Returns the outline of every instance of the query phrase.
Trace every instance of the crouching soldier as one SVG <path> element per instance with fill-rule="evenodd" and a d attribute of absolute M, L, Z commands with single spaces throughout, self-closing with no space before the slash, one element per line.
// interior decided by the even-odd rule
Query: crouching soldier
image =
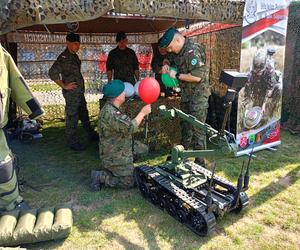
<path fill-rule="evenodd" d="M 133 143 L 132 134 L 137 131 L 138 127 L 141 123 L 145 116 L 151 112 L 151 104 L 145 105 L 134 119 L 129 118 L 128 116 L 120 111 L 121 106 L 125 101 L 124 83 L 120 80 L 113 80 L 103 87 L 103 94 L 108 100 L 100 112 L 98 125 L 99 137 L 99 153 L 101 165 L 101 171 L 92 171 L 91 175 L 92 179 L 91 188 L 94 192 L 100 190 L 102 186 L 115 187 L 120 187 L 125 188 L 134 186 L 133 169 Z"/>
<path fill-rule="evenodd" d="M 16 209 L 27 209 L 28 205 L 24 202 L 22 197 L 19 194 L 16 172 L 13 165 L 13 160 L 11 152 L 7 144 L 5 135 L 3 129 L 8 120 L 8 113 L 10 96 L 28 115 L 31 120 L 42 115 L 43 111 L 37 101 L 32 95 L 21 74 L 17 68 L 11 56 L 0 44 L 0 212 Z"/>

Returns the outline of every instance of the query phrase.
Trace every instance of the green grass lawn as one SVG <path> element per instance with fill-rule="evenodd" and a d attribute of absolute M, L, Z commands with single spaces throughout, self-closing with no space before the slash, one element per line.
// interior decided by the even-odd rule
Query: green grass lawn
<path fill-rule="evenodd" d="M 72 206 L 74 223 L 71 235 L 66 240 L 45 242 L 24 246 L 31 249 L 199 249 L 299 249 L 300 243 L 300 142 L 299 137 L 293 136 L 286 132 L 282 132 L 282 143 L 275 152 L 265 150 L 257 153 L 251 167 L 250 189 L 248 191 L 250 206 L 239 214 L 228 214 L 218 222 L 216 231 L 210 236 L 203 238 L 199 237 L 171 217 L 165 212 L 152 205 L 142 198 L 137 189 L 123 190 L 105 188 L 101 191 L 96 193 L 91 192 L 88 187 L 90 180 L 90 170 L 99 168 L 98 147 L 96 143 L 89 145 L 88 150 L 80 153 L 71 151 L 65 146 L 64 133 L 64 123 L 55 121 L 44 124 L 43 134 L 44 138 L 29 144 L 23 144 L 17 141 L 12 142 L 13 151 L 18 155 L 21 174 L 29 185 L 42 188 L 38 192 L 26 185 L 22 195 L 32 207 L 40 207 L 55 206 L 66 203 Z M 217 173 L 236 183 L 244 157 L 232 159 L 217 159 Z M 165 159 L 166 153 L 152 155 L 139 164 L 144 163 L 151 165 L 161 162 Z"/>
<path fill-rule="evenodd" d="M 56 83 L 48 83 L 46 84 L 31 84 L 30 87 L 31 91 L 36 92 L 43 92 L 56 91 L 61 90 L 61 86 L 60 88 Z"/>
<path fill-rule="evenodd" d="M 61 87 L 57 85 L 57 84 L 53 82 L 54 83 L 49 83 L 31 84 L 30 86 L 30 90 L 34 92 L 45 92 L 56 91 L 61 90 Z M 86 89 L 91 88 L 95 88 L 99 86 L 99 83 L 97 83 L 85 82 L 85 87 Z"/>

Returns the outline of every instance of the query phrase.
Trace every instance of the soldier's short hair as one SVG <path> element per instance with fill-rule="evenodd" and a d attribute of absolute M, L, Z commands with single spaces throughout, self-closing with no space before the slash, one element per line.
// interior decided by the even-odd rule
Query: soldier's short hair
<path fill-rule="evenodd" d="M 80 44 L 80 35 L 75 33 L 70 33 L 66 36 L 66 40 L 70 42 L 79 42 Z"/>
<path fill-rule="evenodd" d="M 117 33 L 116 37 L 116 41 L 117 43 L 121 41 L 127 37 L 125 33 L 126 32 L 121 31 Z"/>

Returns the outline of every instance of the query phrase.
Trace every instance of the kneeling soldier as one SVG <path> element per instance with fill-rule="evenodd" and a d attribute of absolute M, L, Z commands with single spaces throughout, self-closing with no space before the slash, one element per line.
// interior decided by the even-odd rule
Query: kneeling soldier
<path fill-rule="evenodd" d="M 132 134 L 137 131 L 138 127 L 141 123 L 145 116 L 151 112 L 151 104 L 145 105 L 134 119 L 129 118 L 128 116 L 120 111 L 120 107 L 125 101 L 124 83 L 120 80 L 113 80 L 103 87 L 103 94 L 108 100 L 100 112 L 98 125 L 99 137 L 99 153 L 101 164 L 101 171 L 92 171 L 91 175 L 92 179 L 91 188 L 95 191 L 100 190 L 101 186 L 118 187 L 134 187 L 133 168 L 133 152 L 132 147 L 133 143 Z"/>

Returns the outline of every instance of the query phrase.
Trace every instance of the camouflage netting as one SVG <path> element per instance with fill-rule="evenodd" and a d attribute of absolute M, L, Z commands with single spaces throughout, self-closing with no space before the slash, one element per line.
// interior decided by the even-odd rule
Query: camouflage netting
<path fill-rule="evenodd" d="M 204 20 L 215 22 L 242 24 L 242 20 L 244 5 L 244 1 L 236 0 L 216 0 L 212 1 L 200 0 L 160 1 L 140 0 L 142 1 L 128 0 L 124 1 L 118 0 L 110 0 L 106 1 L 98 0 L 73 0 L 67 1 L 59 0 L 55 1 L 23 0 L 2 0 L 0 3 L 0 35 L 25 27 L 37 24 L 50 24 L 92 20 L 102 16 L 111 10 L 122 13 L 146 15 L 153 17 L 163 17 L 182 18 Z"/>
<path fill-rule="evenodd" d="M 216 0 L 212 1 L 202 0 L 184 0 L 174 1 L 170 0 L 166 1 L 157 1 L 143 0 L 139 1 L 133 0 L 115 0 L 114 3 L 116 12 L 127 13 L 136 13 L 153 16 L 160 17 L 164 16 L 167 17 L 186 18 L 191 19 L 199 19 L 216 22 L 242 24 L 242 19 L 244 7 L 244 1 L 232 0 L 234 1 L 222 0 Z"/>
<path fill-rule="evenodd" d="M 209 100 L 209 108 L 207 118 L 207 122 L 213 127 L 217 129 L 221 128 L 225 110 L 223 107 L 223 98 L 227 91 L 227 85 L 219 82 L 220 73 L 224 69 L 234 69 L 238 71 L 240 66 L 240 52 L 242 27 L 234 27 L 224 30 L 216 31 L 193 37 L 193 40 L 204 44 L 206 49 L 207 63 L 210 69 L 210 85 L 212 89 L 212 94 Z M 237 103 L 234 102 L 231 110 L 230 127 L 230 131 L 235 132 L 237 113 Z"/>
<path fill-rule="evenodd" d="M 152 104 L 152 112 L 149 116 L 148 121 L 148 131 L 146 132 L 145 128 L 147 125 L 145 122 L 140 128 L 138 132 L 134 135 L 134 139 L 142 141 L 148 144 L 151 151 L 155 151 L 163 149 L 168 149 L 175 144 L 180 143 L 181 134 L 180 129 L 180 119 L 176 118 L 171 120 L 169 119 L 162 119 L 157 109 L 160 105 L 164 105 L 168 108 L 180 108 L 180 98 L 176 97 L 172 97 L 168 98 L 160 97 L 156 102 Z M 134 118 L 145 104 L 138 98 L 136 99 L 130 100 L 122 106 L 122 110 L 127 113 L 130 117 Z M 103 100 L 100 105 L 104 105 L 105 101 Z"/>
<path fill-rule="evenodd" d="M 117 13 L 144 15 L 148 17 L 172 17 L 176 23 L 176 18 L 204 20 L 214 22 L 241 25 L 245 1 L 241 0 L 221 0 L 209 1 L 205 0 L 153 1 L 148 0 L 134 1 L 113 0 L 107 1 L 93 0 L 50 1 L 30 0 L 32 1 L 3 0 L 0 4 L 0 35 L 8 33 L 7 38 L 11 35 L 11 31 L 38 24 L 56 24 L 91 20 L 102 16 L 112 10 Z M 35 41 L 31 42 L 34 36 L 27 33 L 24 40 L 19 40 L 22 32 L 14 33 L 15 39 L 7 39 L 14 42 L 18 44 L 18 64 L 21 71 L 24 75 L 35 95 L 44 106 L 46 113 L 46 119 L 64 118 L 64 102 L 59 87 L 49 80 L 47 74 L 49 68 L 65 46 L 62 34 L 48 34 L 40 36 L 41 42 Z M 82 60 L 82 69 L 86 85 L 86 95 L 90 115 L 95 116 L 99 113 L 99 101 L 101 87 L 106 81 L 106 76 L 104 68 L 107 54 L 114 44 L 113 37 L 102 35 L 102 39 L 98 38 L 96 33 L 84 37 L 79 56 Z M 224 68 L 238 68 L 239 59 L 241 28 L 234 28 L 219 32 L 210 32 L 200 36 L 193 37 L 194 40 L 199 41 L 205 44 L 209 63 L 211 84 L 215 93 L 219 96 L 223 96 L 226 91 L 226 87 L 218 83 L 220 71 Z M 142 37 L 134 36 L 128 40 L 134 39 L 131 45 L 138 55 L 140 64 L 142 78 L 146 76 L 153 76 L 152 70 L 148 67 L 151 60 L 152 54 L 150 43 L 157 40 L 158 34 L 154 34 Z M 174 121 L 164 124 L 173 141 L 169 141 L 162 134 L 162 140 L 171 144 L 179 142 L 178 121 L 174 127 Z M 172 106 L 179 107 L 179 100 L 162 99 L 158 102 L 162 104 L 168 103 Z M 161 130 L 159 123 L 151 123 L 149 135 Z M 140 104 L 128 104 L 133 113 L 137 112 Z M 57 42 L 51 42 L 52 37 L 59 40 Z M 145 43 L 140 45 L 137 43 Z"/>
<path fill-rule="evenodd" d="M 80 21 L 84 21 L 94 19 L 104 15 L 113 8 L 113 0 L 108 1 L 96 0 L 90 1 L 72 0 L 68 1 L 62 0 L 48 1 L 30 0 L 32 1 L 22 0 L 1 0 L 0 5 L 0 34 L 4 34 L 17 29 L 30 26 L 36 24 L 47 24 L 62 23 Z"/>
<path fill-rule="evenodd" d="M 33 36 L 29 33 L 23 33 L 31 39 L 21 39 L 22 31 L 17 36 L 24 42 L 18 43 L 18 65 L 21 72 L 29 84 L 30 88 L 39 101 L 43 106 L 46 112 L 44 119 L 48 120 L 59 119 L 64 120 L 64 100 L 60 88 L 48 78 L 48 71 L 56 58 L 65 48 L 65 42 L 57 43 L 62 39 L 56 35 L 51 36 L 44 41 L 48 43 L 38 43 L 42 36 L 38 33 Z M 202 43 L 206 48 L 208 64 L 210 68 L 210 82 L 214 93 L 213 98 L 210 104 L 209 123 L 216 128 L 220 126 L 223 112 L 222 107 L 222 97 L 225 93 L 227 89 L 225 85 L 219 83 L 219 77 L 221 70 L 225 68 L 236 69 L 239 67 L 240 43 L 241 27 L 235 27 L 226 30 L 216 31 L 192 37 L 193 41 Z M 97 38 L 94 43 L 83 43 L 78 54 L 82 61 L 82 72 L 85 78 L 86 96 L 90 116 L 96 118 L 99 112 L 99 104 L 100 94 L 103 84 L 107 82 L 105 65 L 108 52 L 116 45 L 99 43 Z M 149 141 L 151 141 L 154 135 L 159 135 L 159 145 L 172 145 L 180 141 L 180 134 L 179 123 L 175 121 L 165 121 L 161 125 L 157 122 L 151 122 L 149 133 Z M 129 46 L 134 49 L 139 57 L 141 78 L 148 76 L 153 76 L 150 64 L 152 57 L 152 50 L 150 44 L 130 44 Z M 141 105 L 141 102 L 135 101 L 126 103 L 130 114 L 136 115 Z M 179 99 L 170 100 L 165 98 L 161 98 L 158 103 L 170 106 L 179 107 Z M 143 137 L 143 127 L 137 137 Z M 111 41 L 109 37 L 102 40 Z M 153 149 L 158 147 L 151 143 Z M 54 43 L 49 43 L 50 39 Z"/>
<path fill-rule="evenodd" d="M 283 103 L 283 112 L 282 114 L 283 128 L 288 130 L 295 134 L 300 135 L 300 69 L 300 2 L 292 2 L 289 9 L 288 25 L 287 38 L 286 51 L 285 70 L 284 74 Z"/>
<path fill-rule="evenodd" d="M 60 88 L 48 78 L 48 71 L 58 55 L 65 49 L 64 34 L 57 34 L 53 35 L 40 33 L 19 32 L 18 34 L 13 33 L 12 40 L 16 42 L 16 37 L 21 42 L 17 43 L 18 49 L 18 66 L 22 74 L 29 84 L 30 88 L 33 92 L 46 111 L 45 120 L 64 119 L 64 99 Z M 218 129 L 222 121 L 223 112 L 222 107 L 222 99 L 227 89 L 225 85 L 219 83 L 219 76 L 222 69 L 226 68 L 235 69 L 239 69 L 241 27 L 234 27 L 225 30 L 209 32 L 204 34 L 192 37 L 195 42 L 199 42 L 205 45 L 207 56 L 207 63 L 210 68 L 210 82 L 214 94 L 210 103 L 209 123 Z M 95 120 L 99 112 L 99 99 L 102 97 L 100 93 L 103 85 L 107 82 L 105 65 L 108 53 L 116 45 L 109 42 L 114 40 L 110 37 L 95 36 L 93 40 L 87 40 L 88 36 L 81 35 L 84 41 L 78 54 L 82 61 L 82 72 L 85 79 L 86 93 L 86 97 L 88 104 L 89 113 Z M 158 145 L 165 146 L 180 142 L 180 131 L 178 121 L 164 121 L 162 125 L 157 122 L 151 122 L 148 141 L 150 142 L 155 136 L 159 135 L 158 144 L 150 143 L 152 149 L 158 149 Z M 139 61 L 141 78 L 154 75 L 151 69 L 150 64 L 152 57 L 152 51 L 151 44 L 131 44 L 129 45 L 137 54 Z M 129 102 L 125 106 L 131 115 L 136 115 L 142 103 L 137 101 Z M 179 99 L 170 100 L 162 97 L 156 105 L 161 104 L 166 104 L 170 107 L 179 107 Z M 141 132 L 136 136 L 143 139 L 143 126 Z M 136 41 L 134 35 L 130 35 L 129 41 Z"/>

